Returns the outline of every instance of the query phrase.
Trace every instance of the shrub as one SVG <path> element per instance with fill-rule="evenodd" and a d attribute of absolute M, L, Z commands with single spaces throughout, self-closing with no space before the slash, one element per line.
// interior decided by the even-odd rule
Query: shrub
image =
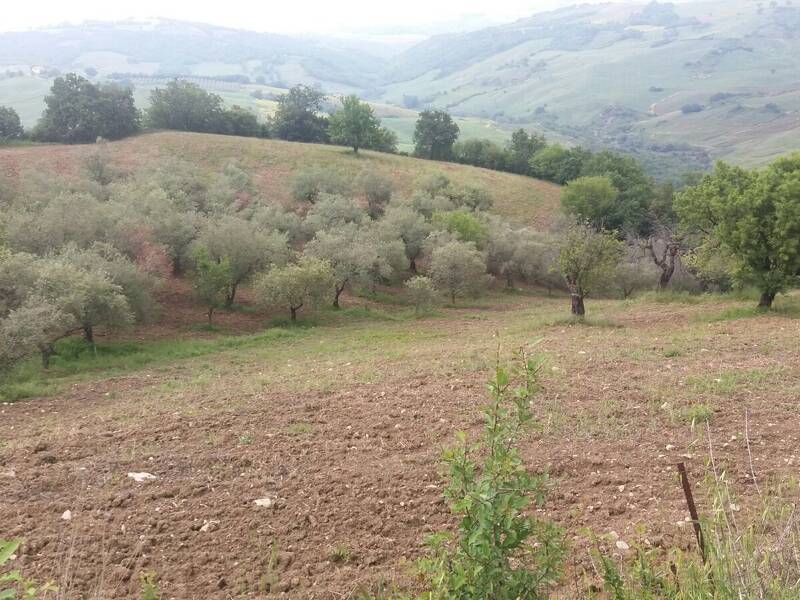
<path fill-rule="evenodd" d="M 406 290 L 406 294 L 410 302 L 414 307 L 415 313 L 420 314 L 429 310 L 436 300 L 438 294 L 431 279 L 423 276 L 415 276 L 405 282 L 404 286 Z"/>
<path fill-rule="evenodd" d="M 553 523 L 531 516 L 527 509 L 532 504 L 541 505 L 546 491 L 547 474 L 528 472 L 516 447 L 521 435 L 532 423 L 531 404 L 539 390 L 538 376 L 542 365 L 542 358 L 530 358 L 520 352 L 513 370 L 498 366 L 489 384 L 490 402 L 482 411 L 484 416 L 484 432 L 478 443 L 469 444 L 464 432 L 457 433 L 457 445 L 445 451 L 444 460 L 449 476 L 445 494 L 452 512 L 460 519 L 454 536 L 443 532 L 429 539 L 430 555 L 420 563 L 429 588 L 427 598 L 482 600 L 489 598 L 500 600 L 541 599 L 548 597 L 548 588 L 559 579 L 565 551 L 561 532 Z"/>
<path fill-rule="evenodd" d="M 456 296 L 467 295 L 478 295 L 485 286 L 487 282 L 485 259 L 472 242 L 451 241 L 433 250 L 430 263 L 430 275 L 436 287 L 449 295 L 452 304 L 455 304 Z"/>
<path fill-rule="evenodd" d="M 297 311 L 303 307 L 312 307 L 320 303 L 331 294 L 334 287 L 334 278 L 330 264 L 326 261 L 315 257 L 305 256 L 296 264 L 292 264 L 281 268 L 274 268 L 267 273 L 262 275 L 255 281 L 254 286 L 257 298 L 261 304 L 266 306 L 288 308 L 293 322 L 297 320 Z"/>
<path fill-rule="evenodd" d="M 192 283 L 194 296 L 207 307 L 207 320 L 209 328 L 213 326 L 213 316 L 214 310 L 225 305 L 231 280 L 231 272 L 230 265 L 227 259 L 216 260 L 212 258 L 206 248 L 198 244 L 194 250 L 194 269 L 192 273 Z"/>
<path fill-rule="evenodd" d="M 488 232 L 487 226 L 483 223 L 472 213 L 462 210 L 444 212 L 438 211 L 432 214 L 432 223 L 435 228 L 451 233 L 461 241 L 474 243 L 477 247 L 482 247 L 486 240 Z"/>
<path fill-rule="evenodd" d="M 340 173 L 321 167 L 309 167 L 299 171 L 290 181 L 291 195 L 294 200 L 312 203 L 316 202 L 322 194 L 329 194 L 348 195 L 351 190 L 347 181 Z"/>

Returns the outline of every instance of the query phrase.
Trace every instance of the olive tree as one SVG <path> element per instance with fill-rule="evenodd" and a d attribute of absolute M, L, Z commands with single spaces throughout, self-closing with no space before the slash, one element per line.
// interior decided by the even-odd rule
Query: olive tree
<path fill-rule="evenodd" d="M 596 231 L 588 224 L 574 224 L 565 231 L 560 245 L 559 260 L 560 270 L 568 285 L 571 297 L 571 311 L 573 315 L 581 316 L 585 314 L 584 299 L 590 292 L 611 279 L 622 256 L 624 245 L 611 234 L 604 231 Z"/>
<path fill-rule="evenodd" d="M 423 250 L 425 241 L 431 231 L 431 226 L 418 212 L 407 206 L 399 205 L 389 207 L 379 222 L 379 226 L 387 235 L 399 237 L 403 244 L 406 258 L 412 273 L 417 273 L 417 261 Z"/>
<path fill-rule="evenodd" d="M 430 278 L 423 276 L 416 276 L 406 281 L 404 285 L 408 299 L 414 307 L 416 314 L 420 314 L 428 310 L 436 301 L 438 294 L 433 282 Z"/>
<path fill-rule="evenodd" d="M 225 306 L 229 308 L 234 304 L 238 287 L 249 280 L 253 275 L 273 265 L 284 265 L 289 257 L 288 241 L 286 235 L 275 231 L 262 230 L 252 222 L 233 216 L 223 216 L 207 222 L 197 241 L 205 250 L 210 258 L 218 262 L 227 261 L 230 278 L 226 291 Z"/>
<path fill-rule="evenodd" d="M 388 177 L 375 171 L 370 170 L 362 173 L 359 179 L 359 183 L 362 190 L 367 201 L 368 213 L 373 219 L 378 219 L 383 215 L 387 205 L 392 198 L 393 186 L 392 180 Z"/>
<path fill-rule="evenodd" d="M 317 232 L 339 228 L 351 223 L 360 224 L 368 218 L 365 212 L 353 199 L 338 195 L 323 194 L 317 203 L 313 205 L 307 214 L 303 224 L 304 229 L 309 236 L 313 236 Z"/>
<path fill-rule="evenodd" d="M 299 170 L 290 181 L 290 194 L 295 201 L 314 203 L 319 199 L 322 194 L 331 194 L 346 195 L 350 193 L 351 189 L 350 185 L 345 177 L 336 171 L 324 167 L 312 166 Z"/>
<path fill-rule="evenodd" d="M 430 262 L 430 276 L 436 287 L 449 295 L 452 304 L 455 304 L 456 297 L 465 295 L 476 296 L 485 288 L 487 281 L 485 256 L 477 250 L 474 243 L 454 240 L 433 249 Z"/>
<path fill-rule="evenodd" d="M 334 276 L 330 265 L 327 261 L 311 256 L 304 256 L 295 264 L 274 268 L 256 279 L 254 286 L 258 300 L 263 306 L 288 308 L 293 322 L 297 320 L 297 311 L 302 308 L 317 305 L 329 296 L 334 286 Z"/>
<path fill-rule="evenodd" d="M 353 223 L 332 231 L 321 231 L 305 246 L 304 255 L 327 261 L 330 265 L 333 278 L 333 306 L 338 309 L 340 305 L 340 295 L 364 270 L 370 258 L 371 248 L 366 248 L 357 244 L 358 228 Z"/>
<path fill-rule="evenodd" d="M 194 296 L 206 306 L 207 323 L 209 327 L 213 327 L 213 315 L 215 310 L 224 306 L 228 295 L 231 278 L 231 270 L 227 259 L 214 260 L 203 246 L 198 245 L 193 248 L 194 268 L 192 274 L 192 286 Z"/>

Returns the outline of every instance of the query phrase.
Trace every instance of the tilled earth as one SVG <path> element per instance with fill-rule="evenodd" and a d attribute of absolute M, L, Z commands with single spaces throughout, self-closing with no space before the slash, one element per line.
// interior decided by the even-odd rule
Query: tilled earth
<path fill-rule="evenodd" d="M 443 499 L 439 455 L 457 428 L 478 433 L 480 405 L 485 401 L 486 369 L 434 365 L 426 357 L 463 353 L 458 333 L 496 324 L 433 320 L 408 326 L 453 331 L 409 364 L 379 359 L 377 382 L 348 376 L 348 348 L 343 347 L 336 360 L 343 373 L 334 385 L 302 390 L 288 381 L 258 387 L 244 383 L 279 365 L 251 363 L 171 393 L 173 382 L 191 381 L 187 362 L 110 379 L 76 383 L 56 397 L 30 400 L 0 407 L 4 442 L 0 447 L 0 536 L 25 538 L 19 564 L 29 576 L 54 579 L 66 598 L 136 598 L 142 573 L 154 570 L 165 598 L 191 599 L 252 597 L 345 598 L 382 580 L 413 586 L 413 562 L 424 553 L 425 535 L 454 524 Z M 727 468 L 740 494 L 752 497 L 752 472 L 763 482 L 798 475 L 800 352 L 797 320 L 773 317 L 701 325 L 689 324 L 683 308 L 641 305 L 618 314 L 619 328 L 546 326 L 540 332 L 548 361 L 545 389 L 536 407 L 541 427 L 522 442 L 524 457 L 532 468 L 550 467 L 553 488 L 540 513 L 561 523 L 573 548 L 562 595 L 569 598 L 576 587 L 570 578 L 592 577 L 587 528 L 598 535 L 663 547 L 690 547 L 693 539 L 674 465 L 685 461 L 703 508 L 701 481 L 711 442 L 717 467 Z M 714 415 L 709 430 L 666 415 L 680 408 L 690 394 L 713 405 Z M 713 391 L 717 373 L 774 373 L 722 393 Z M 682 342 L 682 355 L 665 358 L 666 330 Z M 155 479 L 137 482 L 127 474 L 149 472 Z M 697 387 L 696 380 L 708 376 L 712 390 Z M 748 412 L 749 435 L 745 436 L 745 408 Z"/>

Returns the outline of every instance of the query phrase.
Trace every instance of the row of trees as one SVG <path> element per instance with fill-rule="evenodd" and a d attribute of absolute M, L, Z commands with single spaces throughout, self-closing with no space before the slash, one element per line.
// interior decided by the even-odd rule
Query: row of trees
<path fill-rule="evenodd" d="M 332 143 L 350 146 L 355 151 L 365 148 L 388 152 L 396 152 L 397 136 L 382 126 L 369 105 L 352 96 L 343 98 L 339 109 L 328 115 L 324 111 L 325 93 L 307 86 L 297 85 L 279 97 L 275 116 L 263 123 L 255 113 L 236 105 L 227 108 L 219 95 L 208 92 L 194 83 L 176 79 L 150 93 L 150 107 L 142 114 L 135 106 L 132 89 L 115 84 L 98 84 L 72 73 L 56 79 L 45 101 L 46 107 L 41 119 L 29 135 L 33 140 L 66 143 L 91 143 L 100 138 L 114 140 L 130 136 L 145 126 L 150 128 L 256 137 L 276 137 L 292 141 Z M 0 107 L 0 141 L 20 139 L 26 136 L 18 115 L 12 108 Z"/>

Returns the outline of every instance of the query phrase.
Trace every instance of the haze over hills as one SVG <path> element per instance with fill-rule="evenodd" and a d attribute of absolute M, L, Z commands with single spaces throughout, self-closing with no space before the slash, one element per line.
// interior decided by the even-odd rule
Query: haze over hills
<path fill-rule="evenodd" d="M 224 85 L 224 98 L 268 112 L 268 108 L 247 99 L 258 85 L 272 93 L 297 83 L 315 84 L 332 93 L 357 93 L 376 103 L 403 108 L 412 122 L 413 112 L 426 107 L 443 108 L 458 116 L 481 119 L 496 139 L 497 132 L 523 126 L 572 143 L 621 149 L 638 155 L 655 174 L 672 174 L 707 167 L 714 157 L 754 165 L 796 147 L 800 129 L 800 9 L 785 0 L 770 3 L 751 0 L 716 0 L 685 3 L 614 3 L 581 5 L 538 14 L 505 25 L 433 36 L 417 44 L 409 31 L 379 31 L 340 38 L 282 36 L 174 21 L 98 23 L 0 35 L 0 70 L 21 70 L 26 76 L 0 81 L 0 101 L 16 106 L 28 124 L 37 116 L 53 70 L 89 72 L 95 77 L 128 80 L 142 88 L 136 99 L 145 101 L 149 87 L 176 75 L 216 79 L 207 85 Z M 408 135 L 409 123 L 397 124 L 402 136 Z M 467 135 L 481 135 L 481 127 L 473 127 Z M 29 74 L 30 67 L 39 67 L 35 76 Z M 476 26 L 477 18 L 463 22 Z"/>

